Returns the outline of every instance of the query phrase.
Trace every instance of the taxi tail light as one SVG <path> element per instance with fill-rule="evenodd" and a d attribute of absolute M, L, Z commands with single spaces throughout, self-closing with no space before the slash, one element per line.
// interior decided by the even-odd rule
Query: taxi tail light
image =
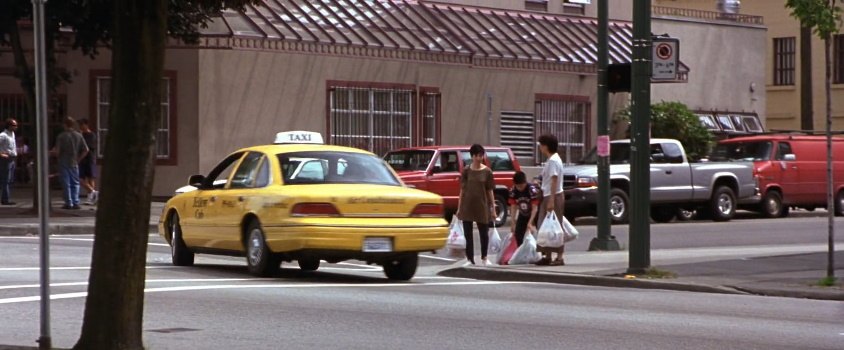
<path fill-rule="evenodd" d="M 296 216 L 325 216 L 329 217 L 334 216 L 340 216 L 340 213 L 335 206 L 329 203 L 299 203 L 294 206 L 291 211 L 291 215 Z"/>
<path fill-rule="evenodd" d="M 411 217 L 443 217 L 444 213 L 443 205 L 439 204 L 418 204 L 411 213 Z"/>

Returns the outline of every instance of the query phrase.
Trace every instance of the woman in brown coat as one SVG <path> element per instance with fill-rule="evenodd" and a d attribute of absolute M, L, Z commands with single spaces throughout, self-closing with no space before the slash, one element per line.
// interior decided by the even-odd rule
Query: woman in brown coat
<path fill-rule="evenodd" d="M 466 256 L 468 260 L 467 264 L 475 265 L 474 256 L 473 233 L 473 223 L 477 224 L 481 242 L 481 253 L 482 263 L 485 267 L 491 264 L 487 257 L 489 241 L 489 227 L 492 220 L 495 216 L 494 211 L 494 196 L 493 192 L 494 186 L 493 174 L 490 168 L 484 165 L 485 150 L 481 145 L 477 144 L 470 147 L 470 153 L 472 161 L 471 165 L 465 167 L 461 179 L 461 190 L 459 198 L 457 217 L 463 221 L 466 244 Z"/>

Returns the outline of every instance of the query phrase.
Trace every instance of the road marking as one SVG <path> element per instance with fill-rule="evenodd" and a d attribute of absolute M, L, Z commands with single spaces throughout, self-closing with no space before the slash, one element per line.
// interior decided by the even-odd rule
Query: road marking
<path fill-rule="evenodd" d="M 227 285 L 216 285 L 194 286 L 148 288 L 143 291 L 146 293 L 169 292 L 190 291 L 236 289 L 299 289 L 322 288 L 381 288 L 404 287 L 445 286 L 486 285 L 529 284 L 543 284 L 534 282 L 516 282 L 494 281 L 456 281 L 454 282 L 410 283 L 388 283 L 366 284 L 333 283 L 298 285 L 281 284 Z M 0 304 L 8 304 L 40 301 L 40 296 L 30 296 L 28 297 L 20 297 L 0 299 Z M 78 298 L 82 298 L 87 296 L 87 292 L 79 292 L 77 293 L 67 293 L 50 295 L 50 300 L 56 300 Z"/>
<path fill-rule="evenodd" d="M 52 241 L 57 240 L 74 241 L 78 241 L 93 242 L 95 238 L 80 238 L 67 236 L 61 237 L 55 236 L 51 236 L 49 239 Z M 19 239 L 36 240 L 40 238 L 36 236 L 34 237 L 22 236 L 11 236 L 7 237 L 0 237 L 0 238 L 11 239 Z M 148 242 L 148 245 L 155 246 L 170 247 L 170 245 L 165 243 L 158 243 Z"/>
<path fill-rule="evenodd" d="M 344 262 L 340 262 L 336 264 L 339 265 L 354 266 L 362 268 L 356 270 L 367 271 L 383 271 L 383 268 L 379 266 L 373 266 L 369 265 L 359 264 Z M 353 269 L 344 269 L 347 270 L 355 270 Z"/>
<path fill-rule="evenodd" d="M 273 280 L 270 278 L 219 278 L 217 279 L 148 279 L 144 281 L 147 283 L 184 283 L 207 282 L 219 282 L 262 281 L 266 281 Z M 0 286 L 0 290 L 21 289 L 36 288 L 40 288 L 41 284 L 29 284 L 25 285 L 12 285 Z M 51 283 L 49 287 L 85 286 L 88 285 L 88 282 L 66 282 L 62 283 Z"/>
<path fill-rule="evenodd" d="M 15 268 L 0 268 L 0 272 L 5 271 L 38 271 L 42 268 L 38 267 L 17 267 Z M 91 268 L 89 265 L 84 267 L 50 267 L 50 270 L 90 270 Z M 181 268 L 176 266 L 146 266 L 147 269 L 164 269 Z"/>
<path fill-rule="evenodd" d="M 420 255 L 422 254 L 418 255 L 423 258 L 438 260 L 445 261 L 453 262 L 457 261 L 457 259 L 453 259 L 441 257 L 425 255 Z"/>

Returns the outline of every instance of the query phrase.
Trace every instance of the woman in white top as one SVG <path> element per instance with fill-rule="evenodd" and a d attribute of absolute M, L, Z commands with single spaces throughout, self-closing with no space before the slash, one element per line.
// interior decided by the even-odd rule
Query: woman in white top
<path fill-rule="evenodd" d="M 558 147 L 558 140 L 554 135 L 546 134 L 539 137 L 538 141 L 540 146 L 540 151 L 547 159 L 546 163 L 541 173 L 542 183 L 541 189 L 543 197 L 540 207 L 540 211 L 538 227 L 541 227 L 542 222 L 549 212 L 553 212 L 557 216 L 558 220 L 563 221 L 565 199 L 563 191 L 563 163 L 557 151 Z M 535 264 L 539 265 L 564 265 L 563 255 L 565 246 L 564 245 L 558 248 L 542 247 L 537 247 L 544 257 Z M 552 255 L 555 251 L 557 255 L 556 259 L 552 260 Z"/>

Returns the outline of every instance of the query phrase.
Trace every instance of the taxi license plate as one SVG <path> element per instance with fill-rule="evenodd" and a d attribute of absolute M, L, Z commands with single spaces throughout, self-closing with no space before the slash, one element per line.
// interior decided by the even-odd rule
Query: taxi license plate
<path fill-rule="evenodd" d="M 392 239 L 383 237 L 369 237 L 364 239 L 362 250 L 364 252 L 392 252 L 393 249 L 392 244 Z"/>

